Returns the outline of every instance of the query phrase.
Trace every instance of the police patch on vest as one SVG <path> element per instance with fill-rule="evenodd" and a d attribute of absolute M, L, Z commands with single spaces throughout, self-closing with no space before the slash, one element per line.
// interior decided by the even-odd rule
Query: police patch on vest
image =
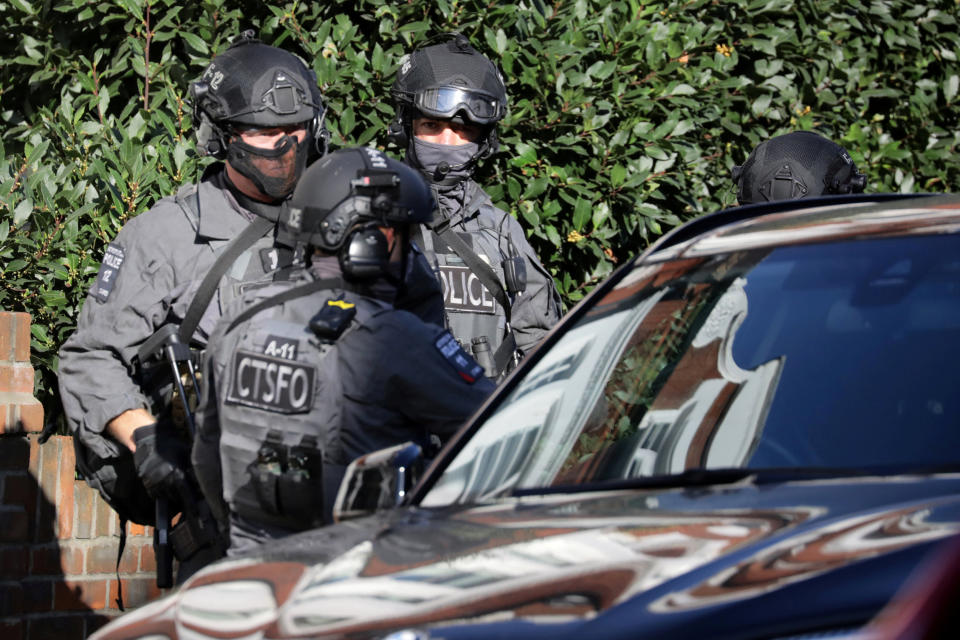
<path fill-rule="evenodd" d="M 299 341 L 296 339 L 272 335 L 269 335 L 266 339 L 263 352 L 266 355 L 281 358 L 288 360 L 296 360 L 298 349 Z"/>
<path fill-rule="evenodd" d="M 443 291 L 444 305 L 447 310 L 462 311 L 491 314 L 495 313 L 495 301 L 493 296 L 478 277 L 467 267 L 444 265 L 440 265 L 440 277 Z"/>
<path fill-rule="evenodd" d="M 107 301 L 118 275 L 124 259 L 124 252 L 122 248 L 115 243 L 110 243 L 107 247 L 95 282 L 91 291 L 95 298 L 102 303 Z"/>
<path fill-rule="evenodd" d="M 233 367 L 233 380 L 225 402 L 229 404 L 238 404 L 278 413 L 289 414 L 309 412 L 312 406 L 314 387 L 315 371 L 314 367 L 269 356 L 239 350 L 234 356 Z"/>
<path fill-rule="evenodd" d="M 484 369 L 470 356 L 465 352 L 457 341 L 448 331 L 444 331 L 435 341 L 435 346 L 443 356 L 454 368 L 463 380 L 471 384 L 484 375 Z"/>

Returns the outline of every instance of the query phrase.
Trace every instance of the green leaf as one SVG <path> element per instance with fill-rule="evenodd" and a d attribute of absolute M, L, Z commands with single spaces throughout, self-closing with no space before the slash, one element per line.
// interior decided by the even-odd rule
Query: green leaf
<path fill-rule="evenodd" d="M 209 49 L 204 39 L 193 33 L 185 31 L 181 31 L 179 35 L 196 53 L 203 55 L 209 55 Z"/>
<path fill-rule="evenodd" d="M 33 210 L 33 201 L 30 199 L 24 199 L 15 207 L 14 212 L 13 221 L 14 225 L 19 225 L 25 221 L 29 217 Z"/>
<path fill-rule="evenodd" d="M 575 207 L 573 219 L 573 225 L 576 230 L 581 231 L 585 231 L 584 227 L 591 216 L 592 206 L 589 200 L 578 198 Z"/>

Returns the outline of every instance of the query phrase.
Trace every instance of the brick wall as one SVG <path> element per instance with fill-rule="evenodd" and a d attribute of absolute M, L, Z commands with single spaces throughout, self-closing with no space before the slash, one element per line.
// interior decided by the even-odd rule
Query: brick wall
<path fill-rule="evenodd" d="M 117 556 L 120 538 L 119 520 L 102 498 L 75 476 L 72 438 L 56 435 L 43 444 L 39 443 L 44 411 L 33 395 L 33 370 L 29 363 L 30 315 L 23 313 L 0 312 L 0 637 L 5 640 L 82 639 L 120 612 L 116 603 L 118 590 L 122 590 L 123 603 L 127 610 L 161 595 L 154 582 L 155 563 L 152 546 L 152 529 L 128 523 L 126 547 L 117 573 Z"/>

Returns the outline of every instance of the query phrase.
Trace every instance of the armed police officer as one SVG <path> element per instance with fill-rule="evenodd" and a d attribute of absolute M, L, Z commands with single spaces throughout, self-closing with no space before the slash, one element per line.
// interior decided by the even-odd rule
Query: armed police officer
<path fill-rule="evenodd" d="M 319 155 L 325 149 L 324 108 L 314 73 L 291 53 L 259 42 L 247 32 L 214 60 L 190 87 L 199 152 L 223 161 L 209 165 L 198 184 L 187 185 L 126 223 L 107 248 L 96 280 L 83 307 L 75 333 L 64 344 L 60 353 L 59 382 L 61 397 L 76 446 L 78 466 L 88 482 L 124 517 L 143 524 L 154 524 L 154 498 L 162 496 L 182 504 L 188 495 L 185 448 L 177 447 L 167 428 L 170 401 L 163 387 L 138 370 L 137 349 L 166 322 L 179 322 L 182 342 L 205 339 L 204 326 L 193 331 L 205 311 L 214 318 L 239 294 L 244 283 L 255 281 L 293 261 L 293 247 L 278 237 L 276 220 L 312 154 Z M 198 281 L 205 282 L 183 318 L 171 318 L 171 310 Z M 186 548 L 177 557 L 192 556 L 198 549 Z"/>
<path fill-rule="evenodd" d="M 461 34 L 447 34 L 446 41 L 415 50 L 402 62 L 391 91 L 397 114 L 388 131 L 392 141 L 405 150 L 405 162 L 420 171 L 431 184 L 439 205 L 434 221 L 418 228 L 415 238 L 442 281 L 447 325 L 459 342 L 483 363 L 490 377 L 497 378 L 512 369 L 518 358 L 534 347 L 561 314 L 560 301 L 552 279 L 531 248 L 518 221 L 497 207 L 472 177 L 479 163 L 497 151 L 497 123 L 505 116 L 507 107 L 506 89 L 500 71 Z"/>
<path fill-rule="evenodd" d="M 733 178 L 738 188 L 737 198 L 740 205 L 763 202 L 797 199 L 832 194 L 861 193 L 866 185 L 866 176 L 859 171 L 848 153 L 843 147 L 814 132 L 808 131 L 797 131 L 769 139 L 761 143 L 751 152 L 743 165 L 734 167 Z"/>
<path fill-rule="evenodd" d="M 211 338 L 204 367 L 204 380 L 192 460 L 205 495 L 229 530 L 231 556 L 265 541 L 330 522 L 332 502 L 347 464 L 362 454 L 410 440 L 426 443 L 434 436 L 445 440 L 482 402 L 494 386 L 448 332 L 392 305 L 403 286 L 404 262 L 409 259 L 409 246 L 404 237 L 412 225 L 429 223 L 434 203 L 428 186 L 415 171 L 371 148 L 352 148 L 329 154 L 307 169 L 290 202 L 290 224 L 310 246 L 311 264 L 295 277 L 247 292 L 222 318 Z"/>

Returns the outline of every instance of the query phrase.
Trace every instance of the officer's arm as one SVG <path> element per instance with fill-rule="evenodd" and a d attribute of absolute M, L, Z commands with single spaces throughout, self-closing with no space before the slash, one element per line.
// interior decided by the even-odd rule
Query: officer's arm
<path fill-rule="evenodd" d="M 97 279 L 83 306 L 76 330 L 61 348 L 58 381 L 69 428 L 98 456 L 109 457 L 119 453 L 113 440 L 104 438 L 104 429 L 127 448 L 133 448 L 128 436 L 134 429 L 153 417 L 147 412 L 148 401 L 133 379 L 133 358 L 139 345 L 150 336 L 167 314 L 162 299 L 174 285 L 173 270 L 156 237 L 151 237 L 149 243 L 142 236 L 152 236 L 138 229 L 139 216 L 130 221 L 111 244 Z"/>
<path fill-rule="evenodd" d="M 390 361 L 389 386 L 393 388 L 387 393 L 387 401 L 394 403 L 394 409 L 405 416 L 411 423 L 445 439 L 457 431 L 467 418 L 475 412 L 496 386 L 483 375 L 482 368 L 460 348 L 447 331 L 421 322 L 408 322 L 391 332 L 396 336 L 392 345 L 384 345 L 385 349 L 392 348 Z"/>
<path fill-rule="evenodd" d="M 525 291 L 519 294 L 512 307 L 512 323 L 518 346 L 523 352 L 530 352 L 562 315 L 561 301 L 552 278 L 540 262 L 525 236 L 522 228 L 516 220 L 509 216 L 507 229 L 515 252 L 523 258 L 526 266 L 527 285 Z"/>

